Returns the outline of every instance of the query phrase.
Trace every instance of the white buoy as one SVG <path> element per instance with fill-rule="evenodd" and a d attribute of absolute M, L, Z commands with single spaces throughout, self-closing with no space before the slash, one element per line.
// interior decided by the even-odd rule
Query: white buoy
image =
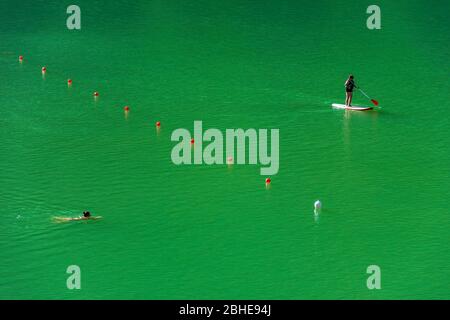
<path fill-rule="evenodd" d="M 318 214 L 322 206 L 322 202 L 321 204 L 320 200 L 316 200 L 318 201 L 315 201 L 314 206 L 314 213 L 317 214 Z"/>

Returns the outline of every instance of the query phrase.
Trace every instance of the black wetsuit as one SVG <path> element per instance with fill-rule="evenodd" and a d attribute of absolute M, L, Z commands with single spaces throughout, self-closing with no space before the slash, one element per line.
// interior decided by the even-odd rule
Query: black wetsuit
<path fill-rule="evenodd" d="M 354 82 L 354 80 L 350 79 L 345 83 L 346 91 L 347 92 L 352 92 L 353 90 L 356 86 Z"/>

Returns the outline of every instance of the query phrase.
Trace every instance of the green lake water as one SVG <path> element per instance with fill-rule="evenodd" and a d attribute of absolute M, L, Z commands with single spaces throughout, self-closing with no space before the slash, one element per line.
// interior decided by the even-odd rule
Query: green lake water
<path fill-rule="evenodd" d="M 68 1 L 3 1 L 0 5 L 0 271 L 0 299 L 434 299 L 450 298 L 449 139 L 449 85 L 450 1 L 380 1 L 382 30 L 369 30 L 366 25 L 368 1 L 203 1 L 76 1 L 81 10 L 81 31 L 66 29 Z M 280 129 L 280 169 L 267 190 L 259 165 L 173 165 L 171 133 L 178 128 L 193 130 L 193 121 L 202 119 L 204 128 Z M 344 82 L 349 73 L 354 73 L 357 84 L 380 102 L 381 109 L 367 112 L 334 111 L 329 105 L 344 102 Z M 77 217 L 84 209 L 104 217 L 101 221 L 54 223 L 53 216 Z M 68 265 L 80 266 L 82 290 L 67 290 Z M 368 265 L 380 266 L 382 290 L 367 290 Z M 319 198 L 324 205 L 321 214 L 315 218 L 312 204 Z M 367 105 L 369 101 L 355 91 L 354 104 Z M 131 109 L 126 117 L 122 108 L 127 104 Z M 161 121 L 161 130 L 155 130 L 155 121 Z M 72 88 L 67 88 L 67 78 L 73 79 Z M 95 101 L 92 94 L 95 90 L 101 94 Z M 48 67 L 43 80 L 41 66 Z"/>

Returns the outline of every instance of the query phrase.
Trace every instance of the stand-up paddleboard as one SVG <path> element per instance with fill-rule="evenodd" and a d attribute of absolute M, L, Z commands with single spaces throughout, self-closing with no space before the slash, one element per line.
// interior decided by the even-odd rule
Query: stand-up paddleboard
<path fill-rule="evenodd" d="M 333 108 L 342 109 L 350 110 L 361 111 L 371 110 L 374 108 L 372 107 L 353 106 L 349 106 L 342 104 L 333 103 L 332 106 Z"/>

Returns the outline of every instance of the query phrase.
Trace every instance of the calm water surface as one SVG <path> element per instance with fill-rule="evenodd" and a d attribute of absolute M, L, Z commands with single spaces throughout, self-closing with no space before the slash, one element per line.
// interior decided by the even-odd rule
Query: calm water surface
<path fill-rule="evenodd" d="M 5 1 L 0 4 L 0 190 L 0 298 L 61 299 L 231 299 L 355 299 L 450 298 L 449 206 L 449 68 L 449 1 L 432 7 L 428 1 L 378 1 L 382 14 L 382 30 L 367 30 L 367 3 L 359 1 L 154 1 L 77 1 L 82 10 L 82 30 L 70 31 L 65 27 L 67 1 Z M 169 137 L 176 128 L 193 129 L 193 120 L 202 120 L 204 128 L 276 128 L 280 130 L 280 170 L 267 191 L 258 165 L 175 166 L 169 157 L 174 144 Z M 330 109 L 330 104 L 344 101 L 343 82 L 350 71 L 355 74 L 357 83 L 380 102 L 381 110 L 361 113 Z M 382 271 L 382 290 L 372 292 L 366 288 L 366 266 L 378 264 Z M 104 220 L 76 223 L 53 223 L 53 216 L 77 216 L 86 208 Z M 82 269 L 82 290 L 67 290 L 65 269 L 74 263 Z M 315 220 L 311 204 L 320 198 L 325 208 Z M 363 96 L 355 92 L 354 104 L 368 104 Z M 40 73 L 41 66 L 48 66 L 45 80 Z M 122 109 L 126 104 L 132 109 L 126 117 Z M 91 95 L 95 90 L 101 93 L 96 102 Z M 154 122 L 161 121 L 161 131 L 156 132 Z M 17 55 L 25 55 L 24 63 L 18 64 Z M 73 78 L 73 87 L 67 88 L 66 79 Z"/>

